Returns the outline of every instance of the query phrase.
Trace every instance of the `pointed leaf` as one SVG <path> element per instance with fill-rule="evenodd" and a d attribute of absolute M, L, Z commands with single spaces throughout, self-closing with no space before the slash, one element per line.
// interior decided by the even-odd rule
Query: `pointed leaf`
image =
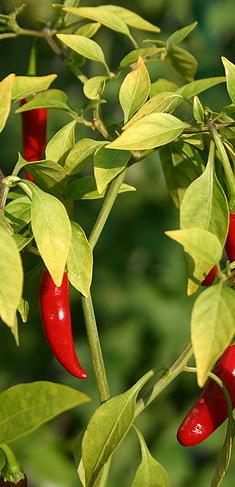
<path fill-rule="evenodd" d="M 71 222 L 72 235 L 71 242 L 70 252 L 69 252 L 67 265 L 68 267 L 68 275 L 70 283 L 80 292 L 87 298 L 89 293 L 91 282 L 92 276 L 92 272 L 93 260 L 92 251 L 90 245 L 82 228 L 75 222 Z"/>
<path fill-rule="evenodd" d="M 195 291 L 195 286 L 197 287 L 205 278 L 212 267 L 220 261 L 222 254 L 222 247 L 218 237 L 206 230 L 198 228 L 187 229 L 172 231 L 166 231 L 166 235 L 175 240 L 183 246 L 185 252 L 190 256 L 193 261 L 191 264 L 192 268 L 190 276 L 192 281 L 188 286 L 188 295 Z"/>
<path fill-rule="evenodd" d="M 5 208 L 5 216 L 9 222 L 15 233 L 17 233 L 29 223 L 31 219 L 31 201 L 27 196 L 23 196 L 15 200 L 10 201 Z"/>
<path fill-rule="evenodd" d="M 15 74 L 11 74 L 6 77 L 0 81 L 0 131 L 1 133 L 4 128 L 10 112 L 11 106 L 11 102 L 13 85 L 15 77 Z"/>
<path fill-rule="evenodd" d="M 0 316 L 3 322 L 7 324 L 9 327 L 14 328 L 16 320 L 16 311 L 19 304 L 22 293 L 23 285 L 23 272 L 21 260 L 16 244 L 12 236 L 8 234 L 1 224 L 0 226 L 0 270 L 1 274 L 0 285 Z"/>
<path fill-rule="evenodd" d="M 170 46 L 181 43 L 196 27 L 197 27 L 198 23 L 197 21 L 187 25 L 171 34 L 167 42 L 167 46 Z"/>
<path fill-rule="evenodd" d="M 57 34 L 58 39 L 67 46 L 72 49 L 76 52 L 85 57 L 91 60 L 99 62 L 103 64 L 107 69 L 107 66 L 102 49 L 96 42 L 84 36 L 69 34 Z"/>
<path fill-rule="evenodd" d="M 141 463 L 138 468 L 136 472 L 134 480 L 131 487 L 169 487 L 169 479 L 167 474 L 165 470 L 160 463 L 155 460 L 155 459 L 150 453 L 145 442 L 143 435 L 136 429 L 141 447 L 142 459 Z"/>
<path fill-rule="evenodd" d="M 85 394 L 80 392 L 76 389 L 60 384 L 44 381 L 21 384 L 11 387 L 0 393 L 0 400 L 1 404 L 0 415 L 0 442 L 11 442 L 25 435 L 30 433 L 46 422 L 66 411 L 89 401 L 89 397 Z"/>
<path fill-rule="evenodd" d="M 177 46 L 171 46 L 167 53 L 166 59 L 168 59 L 172 65 L 175 70 L 183 77 L 188 81 L 192 81 L 194 78 L 197 68 L 197 61 L 194 56 L 193 56 L 187 51 Z"/>
<path fill-rule="evenodd" d="M 68 155 L 64 165 L 64 169 L 67 174 L 75 174 L 80 172 L 84 167 L 83 161 L 85 161 L 88 157 L 93 155 L 100 147 L 108 143 L 105 141 L 99 141 L 92 139 L 84 138 L 79 140 L 73 148 Z"/>
<path fill-rule="evenodd" d="M 74 181 L 69 185 L 67 189 L 65 194 L 66 198 L 73 200 L 86 199 L 96 199 L 103 198 L 105 194 L 105 190 L 103 193 L 99 193 L 97 189 L 95 178 L 92 176 L 85 176 Z M 123 183 L 120 188 L 119 193 L 131 191 L 135 191 L 134 187 L 127 184 Z"/>
<path fill-rule="evenodd" d="M 34 176 L 38 186 L 42 189 L 51 193 L 55 194 L 62 194 L 66 186 L 66 174 L 63 167 L 54 161 L 42 160 L 40 161 L 34 161 L 33 163 L 29 163 L 25 164 L 29 172 Z"/>
<path fill-rule="evenodd" d="M 50 85 L 56 78 L 58 74 L 51 74 L 53 75 L 41 76 L 16 76 L 14 81 L 12 98 L 15 100 L 19 100 L 23 98 L 27 98 L 27 97 L 43 90 L 47 90 Z"/>
<path fill-rule="evenodd" d="M 41 108 L 57 108 L 67 110 L 71 110 L 67 103 L 68 99 L 67 94 L 62 91 L 57 89 L 48 89 L 47 91 L 37 94 L 29 101 L 16 110 L 15 113 L 21 113 L 32 109 Z"/>
<path fill-rule="evenodd" d="M 178 88 L 177 84 L 164 78 L 159 78 L 159 79 L 151 84 L 150 96 L 151 98 L 164 92 L 176 92 Z"/>
<path fill-rule="evenodd" d="M 225 286 L 221 283 L 214 285 L 202 292 L 195 302 L 192 313 L 191 324 L 192 343 L 197 367 L 198 384 L 202 387 L 206 382 L 209 372 L 230 343 L 235 333 L 234 312 L 235 314 L 235 290 Z"/>
<path fill-rule="evenodd" d="M 64 9 L 74 15 L 84 18 L 87 18 L 95 21 L 113 30 L 128 36 L 130 35 L 129 29 L 120 17 L 105 7 L 107 6 L 101 6 L 97 7 L 88 7 L 72 8 Z"/>
<path fill-rule="evenodd" d="M 71 228 L 67 213 L 62 203 L 55 197 L 43 191 L 31 182 L 27 181 L 27 184 L 32 192 L 32 228 L 34 237 L 40 254 L 54 281 L 57 287 L 61 285 L 61 284 L 70 248 L 71 240 Z"/>
<path fill-rule="evenodd" d="M 94 173 L 98 192 L 102 194 L 106 190 L 107 186 L 126 166 L 130 158 L 130 152 L 126 151 L 108 150 L 104 147 L 97 151 L 94 157 Z"/>
<path fill-rule="evenodd" d="M 108 9 L 113 12 L 121 18 L 125 23 L 131 27 L 138 29 L 157 33 L 160 32 L 160 28 L 147 21 L 132 11 L 122 7 L 115 5 L 106 5 L 106 9 Z"/>
<path fill-rule="evenodd" d="M 75 33 L 78 35 L 81 35 L 86 37 L 91 38 L 95 35 L 100 28 L 101 26 L 101 24 L 97 22 L 91 22 L 93 23 L 88 23 L 78 28 Z"/>
<path fill-rule="evenodd" d="M 172 141 L 182 133 L 184 129 L 188 127 L 188 125 L 172 115 L 163 113 L 153 113 L 132 124 L 129 128 L 128 128 L 113 142 L 105 147 L 107 148 L 127 150 L 139 150 L 150 149 L 167 144 Z"/>
<path fill-rule="evenodd" d="M 68 151 L 72 149 L 75 143 L 75 132 L 76 120 L 70 122 L 63 127 L 51 138 L 46 147 L 45 153 L 46 155 L 46 159 L 56 162 L 59 162 L 62 158 Z"/>
<path fill-rule="evenodd" d="M 210 77 L 212 78 L 207 78 L 194 81 L 191 82 L 185 85 L 178 89 L 178 94 L 179 94 L 186 98 L 190 98 L 203 92 L 213 87 L 226 81 L 226 77 Z"/>
<path fill-rule="evenodd" d="M 82 457 L 85 470 L 87 487 L 91 487 L 99 474 L 102 468 L 114 452 L 116 448 L 120 445 L 127 433 L 134 419 L 136 400 L 138 394 L 144 385 L 153 375 L 152 370 L 143 377 L 128 391 L 107 401 L 96 410 L 89 423 L 82 442 Z"/>
<path fill-rule="evenodd" d="M 123 110 L 124 114 L 124 123 L 126 123 L 129 119 L 147 99 L 150 91 L 150 79 L 148 71 L 142 58 L 140 58 L 135 68 L 131 72 L 127 74 L 121 86 L 119 94 L 119 100 Z"/>
<path fill-rule="evenodd" d="M 136 63 L 140 57 L 148 59 L 153 55 L 158 53 L 159 52 L 163 50 L 155 47 L 149 47 L 147 48 L 140 48 L 133 50 L 126 55 L 122 60 L 120 64 L 120 68 L 125 68 L 132 64 Z"/>
<path fill-rule="evenodd" d="M 108 78 L 107 76 L 96 76 L 87 80 L 85 83 L 83 88 L 84 94 L 87 98 L 92 100 L 99 99 L 105 87 L 105 83 Z"/>
<path fill-rule="evenodd" d="M 233 103 L 235 103 L 235 65 L 226 58 L 224 57 L 222 57 L 222 61 L 225 69 L 226 76 L 227 90 L 230 97 Z"/>

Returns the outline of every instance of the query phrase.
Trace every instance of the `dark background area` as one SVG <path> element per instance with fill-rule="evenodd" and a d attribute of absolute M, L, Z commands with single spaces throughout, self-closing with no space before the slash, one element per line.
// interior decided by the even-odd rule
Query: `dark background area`
<path fill-rule="evenodd" d="M 94 255 L 94 276 L 92 290 L 105 360 L 112 394 L 122 393 L 150 368 L 168 367 L 176 358 L 190 339 L 190 315 L 193 299 L 186 296 L 186 278 L 184 261 L 180 248 L 164 235 L 165 230 L 177 228 L 177 213 L 167 191 L 157 154 L 131 168 L 127 181 L 136 187 L 137 191 L 119 196 Z M 64 415 L 13 444 L 14 448 L 30 479 L 31 487 L 74 487 L 79 484 L 72 458 L 73 441 L 98 403 L 98 399 L 85 334 L 80 300 L 77 292 L 71 290 L 71 299 L 75 337 L 82 363 L 90 374 L 90 380 L 82 384 L 71 377 L 56 363 L 44 341 L 38 311 L 33 313 L 28 324 L 20 324 L 20 348 L 16 346 L 7 326 L 0 324 L 0 390 L 21 382 L 37 380 L 53 380 L 77 387 L 91 396 L 92 403 Z M 182 374 L 138 420 L 138 425 L 144 434 L 151 452 L 163 465 L 169 473 L 171 487 L 209 487 L 217 457 L 226 432 L 223 425 L 210 439 L 197 447 L 185 449 L 176 442 L 175 434 L 179 423 L 198 392 L 194 375 Z M 185 45 L 198 59 L 199 66 L 196 78 L 224 75 L 220 58 L 221 54 L 235 63 L 235 0 L 137 0 L 133 2 L 126 0 L 112 3 L 132 9 L 161 28 L 160 39 L 184 25 L 196 20 L 200 23 Z M 38 43 L 38 74 L 59 73 L 58 79 L 53 86 L 65 89 L 75 107 L 80 108 L 84 103 L 81 87 L 74 76 L 69 72 L 44 43 Z M 114 460 L 109 487 L 129 487 L 140 457 L 138 444 L 134 433 L 130 433 Z M 19 38 L 0 41 L 0 78 L 12 72 L 21 75 L 26 74 L 32 38 Z M 0 166 L 8 174 L 16 163 L 18 151 L 22 151 L 20 117 L 13 111 L 8 124 L 0 138 L 1 151 Z M 103 27 L 95 38 L 102 45 L 112 70 L 131 48 L 127 40 Z M 82 201 L 76 209 L 77 219 L 88 234 L 98 213 L 101 203 L 96 201 Z M 229 102 L 224 86 L 220 85 L 201 97 L 204 102 L 217 109 Z M 111 105 L 103 109 L 107 123 L 119 120 L 121 113 L 112 87 L 104 95 Z M 51 110 L 49 114 L 49 139 L 66 121 L 68 117 L 58 110 Z M 150 69 L 153 81 L 162 76 L 183 83 L 173 70 L 159 63 Z M 234 485 L 235 460 L 223 485 L 229 487 Z M 99 74 L 99 66 L 87 64 L 85 69 L 88 76 Z M 3 13 L 18 2 L 1 0 L 0 6 Z M 41 15 L 47 15 L 49 0 L 40 1 Z M 82 6 L 104 5 L 103 1 L 81 1 Z M 135 37 L 140 41 L 144 34 L 134 30 Z M 24 257 L 25 266 L 30 269 L 31 259 Z M 77 137 L 85 136 L 83 128 L 79 127 Z"/>

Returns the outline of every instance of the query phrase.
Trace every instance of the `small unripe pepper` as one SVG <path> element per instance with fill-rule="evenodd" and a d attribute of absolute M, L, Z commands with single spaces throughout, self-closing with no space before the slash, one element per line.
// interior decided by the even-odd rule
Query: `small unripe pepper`
<path fill-rule="evenodd" d="M 226 400 L 223 392 L 219 385 L 214 380 L 210 378 L 207 382 L 204 390 L 180 425 L 177 432 L 177 440 L 184 446 L 194 446 L 205 440 L 221 425 L 228 416 L 228 412 Z M 226 350 L 213 369 L 213 373 L 217 375 L 224 383 L 231 397 L 233 408 L 235 407 L 235 345 L 231 345 Z"/>
<path fill-rule="evenodd" d="M 47 109 L 43 108 L 39 108 L 30 110 L 21 113 L 22 119 L 23 145 L 23 158 L 29 162 L 38 161 L 43 158 L 46 141 L 47 117 Z M 34 177 L 29 172 L 25 171 L 26 176 L 28 180 L 34 181 Z M 27 100 L 23 99 L 21 101 L 21 105 L 25 104 Z"/>
<path fill-rule="evenodd" d="M 235 261 L 235 214 L 233 213 L 230 214 L 229 222 L 229 226 L 227 238 L 225 246 L 226 253 L 229 260 L 231 262 Z"/>
<path fill-rule="evenodd" d="M 40 303 L 42 322 L 45 336 L 50 347 L 54 355 L 64 368 L 71 374 L 81 379 L 86 379 L 88 375 L 81 366 L 77 357 L 74 345 L 72 330 L 70 307 L 69 284 L 67 273 L 64 274 L 61 286 L 57 287 L 54 282 L 47 269 L 44 269 L 42 275 L 40 290 Z"/>

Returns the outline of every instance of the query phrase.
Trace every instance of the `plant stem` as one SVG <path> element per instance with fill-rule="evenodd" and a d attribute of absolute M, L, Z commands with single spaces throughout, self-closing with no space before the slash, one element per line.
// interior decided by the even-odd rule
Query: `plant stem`
<path fill-rule="evenodd" d="M 230 195 L 229 202 L 230 211 L 234 213 L 235 207 L 235 177 L 233 173 L 227 153 L 220 136 L 216 129 L 215 129 L 213 125 L 210 128 L 213 138 L 220 156 L 223 167 L 225 174 L 228 187 Z"/>
<path fill-rule="evenodd" d="M 117 196 L 122 183 L 126 174 L 127 169 L 124 169 L 113 181 L 110 186 L 103 204 L 100 212 L 93 228 L 90 235 L 89 240 L 92 250 L 94 248 L 98 240 L 107 220 Z"/>
<path fill-rule="evenodd" d="M 101 403 L 102 402 L 106 401 L 110 396 L 108 383 L 102 353 L 98 332 L 94 310 L 91 296 L 90 294 L 87 298 L 83 298 L 82 301 L 83 308 L 87 334 L 90 348 L 93 366 L 99 391 Z"/>
<path fill-rule="evenodd" d="M 87 298 L 83 297 L 82 302 L 84 314 L 86 330 L 95 374 L 101 402 L 106 401 L 110 396 L 108 382 L 101 348 L 97 326 L 92 300 L 91 296 L 90 294 Z M 100 212 L 92 230 L 89 241 L 93 250 L 99 238 L 111 211 L 121 185 L 126 173 L 126 169 L 115 178 L 115 179 L 111 184 Z"/>
<path fill-rule="evenodd" d="M 158 396 L 185 368 L 186 365 L 193 353 L 190 342 L 183 352 L 176 361 L 157 383 L 153 387 L 151 391 L 143 398 L 139 400 L 136 407 L 136 411 L 135 415 L 136 417 L 148 407 Z"/>

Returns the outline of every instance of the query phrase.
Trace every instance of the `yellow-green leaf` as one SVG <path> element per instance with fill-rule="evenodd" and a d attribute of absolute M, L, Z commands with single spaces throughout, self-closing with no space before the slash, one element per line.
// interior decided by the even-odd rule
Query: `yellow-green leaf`
<path fill-rule="evenodd" d="M 191 329 L 193 350 L 196 362 L 198 383 L 201 387 L 205 384 L 209 372 L 212 368 L 219 357 L 220 357 L 231 341 L 235 333 L 235 290 L 225 286 L 221 282 L 212 286 L 200 294 L 193 307 L 191 322 Z"/>
<path fill-rule="evenodd" d="M 119 100 L 123 110 L 124 114 L 124 123 L 126 123 L 131 116 L 141 107 L 148 97 L 150 90 L 150 86 L 151 86 L 149 74 L 145 64 L 141 56 L 135 68 L 131 72 L 127 74 L 121 86 L 119 94 Z"/>
<path fill-rule="evenodd" d="M 13 91 L 12 96 L 13 100 L 19 100 L 22 98 L 26 98 L 31 95 L 44 90 L 47 90 L 50 85 L 56 78 L 58 74 L 52 74 L 45 76 L 16 76 L 14 80 Z"/>
<path fill-rule="evenodd" d="M 10 112 L 11 104 L 12 93 L 13 85 L 15 77 L 15 74 L 10 74 L 2 80 L 1 79 L 0 86 L 0 131 L 1 133 L 4 128 Z"/>
<path fill-rule="evenodd" d="M 112 149 L 131 150 L 139 150 L 150 149 L 164 145 L 172 141 L 182 133 L 184 129 L 188 127 L 188 125 L 172 115 L 163 113 L 152 113 L 152 114 L 145 116 L 125 130 L 121 135 L 110 144 L 105 147 Z"/>
<path fill-rule="evenodd" d="M 147 446 L 143 436 L 141 432 L 136 429 L 141 447 L 142 459 L 141 463 L 138 468 L 136 472 L 132 487 L 169 487 L 169 479 L 167 473 L 160 463 L 156 461 L 154 457 L 150 453 Z"/>
<path fill-rule="evenodd" d="M 1 275 L 0 284 L 0 315 L 3 322 L 13 329 L 15 327 L 16 319 L 16 311 L 18 307 L 22 293 L 23 283 L 23 272 L 21 260 L 19 252 L 12 236 L 0 225 L 0 271 Z"/>
<path fill-rule="evenodd" d="M 67 34 L 57 34 L 58 39 L 67 46 L 88 59 L 98 62 L 102 63 L 107 69 L 107 64 L 102 50 L 100 46 L 94 41 L 84 36 L 79 35 Z"/>
<path fill-rule="evenodd" d="M 91 248 L 86 236 L 82 228 L 76 222 L 71 222 L 72 235 L 71 242 L 70 253 L 69 251 L 67 266 L 68 264 L 68 275 L 70 283 L 80 292 L 87 298 L 89 293 L 91 283 L 92 275 L 93 257 Z"/>

